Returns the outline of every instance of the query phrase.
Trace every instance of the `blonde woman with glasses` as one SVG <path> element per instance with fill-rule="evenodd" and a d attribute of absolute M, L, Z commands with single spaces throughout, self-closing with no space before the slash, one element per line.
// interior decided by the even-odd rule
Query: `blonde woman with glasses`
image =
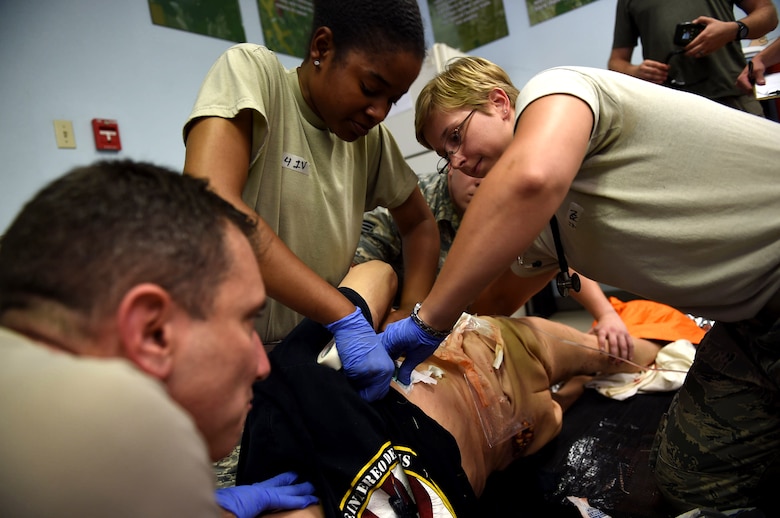
<path fill-rule="evenodd" d="M 594 280 L 717 322 L 698 346 L 696 359 L 659 429 L 653 455 L 656 480 L 667 499 L 683 511 L 699 506 L 723 509 L 769 506 L 768 498 L 780 480 L 780 237 L 779 125 L 689 93 L 677 91 L 611 71 L 581 67 L 558 67 L 538 73 L 518 92 L 508 87 L 507 75 L 493 63 L 479 58 L 460 58 L 429 83 L 418 98 L 415 124 L 418 141 L 446 159 L 451 167 L 484 180 L 470 204 L 446 262 L 428 296 L 416 306 L 410 317 L 389 325 L 381 337 L 392 358 L 406 357 L 397 377 L 403 382 L 474 298 L 508 266 L 516 263 L 518 273 L 532 278 L 566 264 Z M 559 278 L 564 288 L 574 279 Z"/>

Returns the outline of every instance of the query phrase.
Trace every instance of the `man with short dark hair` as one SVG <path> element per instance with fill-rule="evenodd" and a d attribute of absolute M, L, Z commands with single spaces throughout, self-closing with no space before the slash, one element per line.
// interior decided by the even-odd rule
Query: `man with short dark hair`
<path fill-rule="evenodd" d="M 251 400 L 254 379 L 267 377 L 270 367 L 253 320 L 265 304 L 265 289 L 255 256 L 253 222 L 207 188 L 207 183 L 148 164 L 117 160 L 78 168 L 49 184 L 29 201 L 7 230 L 0 246 L 0 466 L 0 514 L 7 517 L 45 516 L 212 517 L 219 515 L 210 460 L 226 455 L 239 438 Z M 310 484 L 295 484 L 292 473 L 238 491 L 222 490 L 216 495 L 221 507 L 239 516 L 253 516 L 267 508 L 303 507 L 315 501 Z"/>

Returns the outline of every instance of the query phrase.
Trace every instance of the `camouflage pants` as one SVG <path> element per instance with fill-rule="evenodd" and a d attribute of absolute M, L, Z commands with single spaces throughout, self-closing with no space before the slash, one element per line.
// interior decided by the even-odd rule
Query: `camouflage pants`
<path fill-rule="evenodd" d="M 709 507 L 724 510 L 740 507 L 765 507 L 771 492 L 780 489 L 780 320 L 771 327 L 745 323 L 726 324 L 718 322 L 704 338 L 697 351 L 695 362 L 661 422 L 650 458 L 660 490 L 668 500 L 682 511 L 697 507 Z"/>
<path fill-rule="evenodd" d="M 231 487 L 235 485 L 235 483 L 240 446 L 236 446 L 229 455 L 218 461 L 213 464 L 213 468 L 216 476 L 216 486 L 219 488 Z"/>

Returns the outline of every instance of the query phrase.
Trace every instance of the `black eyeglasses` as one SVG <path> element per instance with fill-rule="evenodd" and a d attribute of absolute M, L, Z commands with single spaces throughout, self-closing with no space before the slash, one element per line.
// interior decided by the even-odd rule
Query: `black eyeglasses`
<path fill-rule="evenodd" d="M 475 113 L 476 109 L 473 109 L 455 128 L 447 137 L 445 141 L 444 148 L 445 155 L 441 156 L 437 165 L 438 174 L 443 174 L 448 171 L 450 163 L 450 157 L 456 153 L 461 147 L 465 133 L 466 126 L 471 117 Z"/>

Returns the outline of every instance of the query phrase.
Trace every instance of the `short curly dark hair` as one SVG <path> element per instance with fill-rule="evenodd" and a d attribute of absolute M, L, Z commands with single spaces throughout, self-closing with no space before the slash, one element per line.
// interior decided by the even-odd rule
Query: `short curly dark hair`
<path fill-rule="evenodd" d="M 329 27 L 332 31 L 334 44 L 343 56 L 356 49 L 363 51 L 381 53 L 392 51 L 405 51 L 413 53 L 421 60 L 425 57 L 426 46 L 423 26 L 418 4 L 416 0 L 314 0 L 314 8 L 312 36 L 318 27 Z"/>

